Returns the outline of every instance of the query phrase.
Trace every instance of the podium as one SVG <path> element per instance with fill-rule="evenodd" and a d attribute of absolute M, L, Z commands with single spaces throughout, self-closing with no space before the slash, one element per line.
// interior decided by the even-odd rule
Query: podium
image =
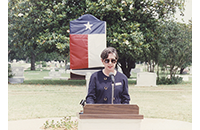
<path fill-rule="evenodd" d="M 144 118 L 143 115 L 139 115 L 139 108 L 137 105 L 123 104 L 88 104 L 84 106 L 83 110 L 83 114 L 79 114 L 79 117 L 78 130 L 124 130 L 140 130 L 140 125 L 143 118 Z"/>

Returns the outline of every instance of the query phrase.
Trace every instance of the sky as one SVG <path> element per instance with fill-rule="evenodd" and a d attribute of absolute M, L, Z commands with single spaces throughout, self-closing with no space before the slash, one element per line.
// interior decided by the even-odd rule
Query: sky
<path fill-rule="evenodd" d="M 180 16 L 180 11 L 177 11 L 176 15 L 175 13 L 175 19 L 176 17 L 179 22 L 188 23 L 188 21 L 192 19 L 192 0 L 186 0 L 185 3 L 185 7 L 184 16 Z M 184 22 L 182 20 L 183 18 Z"/>

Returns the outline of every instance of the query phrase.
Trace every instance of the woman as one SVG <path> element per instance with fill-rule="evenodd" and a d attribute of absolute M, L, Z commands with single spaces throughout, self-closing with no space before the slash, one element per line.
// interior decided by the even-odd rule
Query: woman
<path fill-rule="evenodd" d="M 123 74 L 115 70 L 115 67 L 117 63 L 118 57 L 119 59 L 116 49 L 112 47 L 107 47 L 109 48 L 104 49 L 101 54 L 101 60 L 104 66 L 104 69 L 100 71 L 93 73 L 90 78 L 89 86 L 88 90 L 88 94 L 86 98 L 86 103 L 89 104 L 111 104 L 112 96 L 112 82 L 110 76 L 109 78 L 109 74 L 110 72 L 114 73 L 115 84 L 114 95 L 113 103 L 116 104 L 129 104 L 130 98 L 129 94 L 128 93 L 128 82 L 127 77 Z"/>

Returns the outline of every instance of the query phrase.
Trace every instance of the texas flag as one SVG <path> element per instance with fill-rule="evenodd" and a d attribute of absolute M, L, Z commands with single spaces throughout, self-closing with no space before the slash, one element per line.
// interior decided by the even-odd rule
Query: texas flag
<path fill-rule="evenodd" d="M 73 21 L 70 21 L 70 68 L 73 69 L 93 68 L 98 67 L 103 67 L 103 65 L 100 59 L 100 55 L 102 51 L 106 48 L 106 23 L 105 21 L 101 21 L 92 15 L 88 14 L 86 14 Z"/>

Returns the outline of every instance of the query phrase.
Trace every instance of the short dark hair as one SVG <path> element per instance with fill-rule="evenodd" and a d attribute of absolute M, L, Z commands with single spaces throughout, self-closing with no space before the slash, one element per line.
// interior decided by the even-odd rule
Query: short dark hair
<path fill-rule="evenodd" d="M 103 60 L 107 58 L 109 57 L 107 56 L 111 53 L 114 53 L 115 54 L 115 58 L 118 59 L 119 57 L 117 52 L 115 48 L 111 47 L 106 47 L 108 48 L 105 48 L 102 52 L 100 56 Z"/>

